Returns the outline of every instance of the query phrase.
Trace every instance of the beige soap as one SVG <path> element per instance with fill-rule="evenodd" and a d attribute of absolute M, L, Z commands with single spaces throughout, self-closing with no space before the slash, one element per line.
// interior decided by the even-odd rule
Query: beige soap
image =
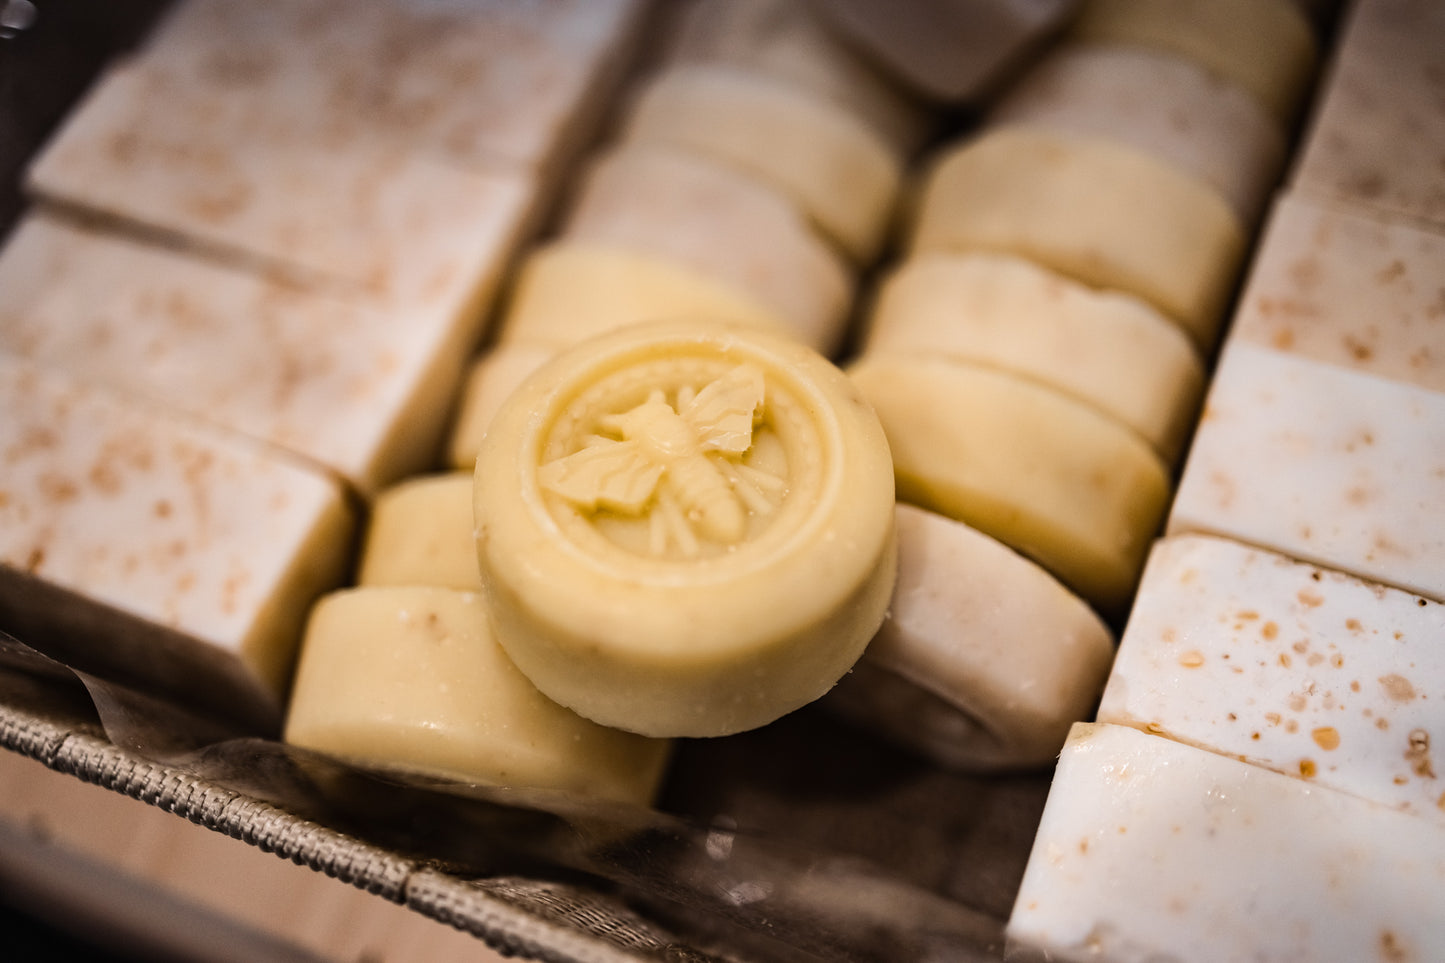
<path fill-rule="evenodd" d="M 897 585 L 887 619 L 855 668 L 826 699 L 828 705 L 948 766 L 971 770 L 1016 769 L 1049 765 L 1057 756 L 1073 722 L 1091 717 L 1114 655 L 1112 634 L 1088 606 L 1042 569 L 995 540 L 957 521 L 908 505 L 897 506 L 899 556 Z"/>
<path fill-rule="evenodd" d="M 610 150 L 595 159 L 582 180 L 576 200 L 562 223 L 561 236 L 568 241 L 611 246 L 669 260 L 736 290 L 740 299 L 754 301 L 782 320 L 797 339 L 830 354 L 840 340 L 854 290 L 853 274 L 845 260 L 811 230 L 795 205 L 771 187 L 715 161 L 678 150 L 634 144 Z"/>
<path fill-rule="evenodd" d="M 912 252 L 989 250 L 1023 257 L 1095 287 L 1127 292 L 1150 302 L 1182 326 L 1204 351 L 1213 348 L 1247 246 L 1243 222 L 1217 192 L 1174 167 L 1137 150 L 1101 138 L 1019 127 L 994 128 L 944 150 L 926 176 L 912 240 Z"/>
<path fill-rule="evenodd" d="M 262 274 L 242 271 L 35 211 L 22 219 L 0 255 L 0 350 L 28 357 L 100 383 L 109 383 L 287 449 L 337 473 L 364 495 L 428 466 L 443 435 L 451 397 L 463 375 L 461 358 L 474 334 L 472 322 L 427 311 L 381 312 L 365 301 L 295 288 Z"/>
<path fill-rule="evenodd" d="M 1006 255 L 933 253 L 906 259 L 883 282 L 866 325 L 865 353 L 912 354 L 953 357 L 1005 370 L 1056 389 L 1103 412 L 1141 435 L 1168 463 L 1175 462 L 1194 423 L 1204 388 L 1204 367 L 1194 346 L 1180 329 L 1147 303 L 1123 293 L 1095 290 L 1025 260 Z"/>
<path fill-rule="evenodd" d="M 354 522 L 338 482 L 275 449 L 134 398 L 11 356 L 0 357 L 0 590 L 0 602 L 12 619 L 6 629 L 68 664 L 249 721 L 261 730 L 278 725 L 306 608 L 318 594 L 340 583 L 349 560 Z"/>
<path fill-rule="evenodd" d="M 874 259 L 889 228 L 902 177 L 902 159 L 872 128 L 832 103 L 781 81 L 740 69 L 721 66 L 679 64 L 647 80 L 629 114 L 622 136 L 633 142 L 664 145 L 715 159 L 778 189 L 800 207 L 817 229 L 861 265 Z"/>
<path fill-rule="evenodd" d="M 526 381 L 494 418 L 476 462 L 475 491 L 478 556 L 499 641 L 526 676 L 549 697 L 598 722 L 654 736 L 710 736 L 755 728 L 820 697 L 854 664 L 882 620 L 894 585 L 896 562 L 892 465 L 879 421 L 849 381 L 824 358 L 794 341 L 746 327 L 676 323 L 627 327 L 558 356 Z"/>
<path fill-rule="evenodd" d="M 631 323 L 692 318 L 784 329 L 787 325 L 745 293 L 672 259 L 622 247 L 572 241 L 554 241 L 536 248 L 526 256 L 513 282 L 511 298 L 502 319 L 499 337 L 503 343 L 533 343 L 566 348 L 586 339 Z"/>
<path fill-rule="evenodd" d="M 469 470 L 412 477 L 382 492 L 373 504 L 361 555 L 357 585 L 411 585 L 448 588 L 475 592 L 480 590 L 472 517 L 472 476 Z"/>
<path fill-rule="evenodd" d="M 493 636 L 482 597 L 474 592 L 419 586 L 373 586 L 337 592 L 320 599 L 308 623 L 285 732 L 287 742 L 372 766 L 518 789 L 552 790 L 647 805 L 655 793 L 668 757 L 669 743 L 595 725 L 544 697 L 512 664 Z"/>
<path fill-rule="evenodd" d="M 1018 124 L 1106 138 L 1135 148 L 1175 166 L 1219 191 L 1246 224 L 1256 223 L 1284 166 L 1287 146 L 1284 127 L 1249 92 L 1198 63 L 1162 51 L 1127 45 L 1070 44 L 1054 49 L 1011 87 L 988 114 L 992 125 Z"/>
<path fill-rule="evenodd" d="M 451 468 L 469 471 L 474 467 L 477 451 L 495 413 L 525 378 L 557 353 L 553 347 L 521 343 L 507 343 L 494 346 L 472 362 L 460 395 L 448 445 L 448 463 Z"/>
<path fill-rule="evenodd" d="M 1163 517 L 1170 491 L 1169 473 L 1145 441 L 1102 414 L 1055 391 L 998 370 L 945 358 L 868 354 L 848 369 L 850 376 L 877 411 L 892 450 L 900 500 L 958 519 L 1033 559 L 1094 606 L 1108 613 L 1120 613 L 1128 602 L 1149 545 Z"/>
<path fill-rule="evenodd" d="M 1291 124 L 1309 90 L 1318 57 L 1317 43 L 1309 20 L 1294 0 L 1086 0 L 1071 26 L 1070 37 L 1079 41 L 1136 45 L 1165 52 L 1196 62 L 1250 92 L 1284 126 Z"/>

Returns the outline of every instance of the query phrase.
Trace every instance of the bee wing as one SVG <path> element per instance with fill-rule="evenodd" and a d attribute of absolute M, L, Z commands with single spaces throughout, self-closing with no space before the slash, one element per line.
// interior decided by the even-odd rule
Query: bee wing
<path fill-rule="evenodd" d="M 761 370 L 753 365 L 743 363 L 704 387 L 679 414 L 697 430 L 700 444 L 704 450 L 743 453 L 751 446 L 755 412 L 764 399 L 764 378 Z"/>
<path fill-rule="evenodd" d="M 539 468 L 538 479 L 541 485 L 579 506 L 594 509 L 600 506 L 635 513 L 650 499 L 664 471 L 664 467 L 648 457 L 636 441 L 626 440 L 594 445 L 545 464 Z"/>

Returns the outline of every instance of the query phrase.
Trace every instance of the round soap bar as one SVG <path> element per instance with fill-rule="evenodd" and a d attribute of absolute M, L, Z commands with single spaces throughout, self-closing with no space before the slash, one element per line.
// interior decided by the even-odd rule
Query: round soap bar
<path fill-rule="evenodd" d="M 360 561 L 358 585 L 420 585 L 478 592 L 479 585 L 472 531 L 471 473 L 465 470 L 411 478 L 382 491 L 373 504 Z"/>
<path fill-rule="evenodd" d="M 424 773 L 514 788 L 558 790 L 642 804 L 651 802 L 668 758 L 669 743 L 599 726 L 548 700 L 513 666 L 492 635 L 482 597 L 478 593 L 420 586 L 378 586 L 351 589 L 324 596 L 314 608 L 306 630 L 284 735 L 285 741 L 378 768 Z"/>
<path fill-rule="evenodd" d="M 883 619 L 895 578 L 893 466 L 879 419 L 846 377 L 820 355 L 788 339 L 746 327 L 696 323 L 631 326 L 563 353 L 527 380 L 494 418 L 477 460 L 474 490 L 479 562 L 499 640 L 522 671 L 549 697 L 600 723 L 655 736 L 721 735 L 758 727 L 821 696 L 853 665 Z"/>

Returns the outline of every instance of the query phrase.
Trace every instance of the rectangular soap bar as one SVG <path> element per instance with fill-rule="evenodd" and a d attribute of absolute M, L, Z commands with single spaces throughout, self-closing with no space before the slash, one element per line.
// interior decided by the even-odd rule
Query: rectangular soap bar
<path fill-rule="evenodd" d="M 1445 391 L 1445 234 L 1356 209 L 1288 193 L 1276 204 L 1233 322 L 1231 337 L 1436 391 Z"/>
<path fill-rule="evenodd" d="M 1440 78 L 1445 67 L 1445 7 L 1435 0 L 1360 0 L 1349 5 L 1335 59 L 1292 179 L 1295 190 L 1343 199 L 1371 209 L 1420 219 L 1438 226 L 1445 225 L 1445 177 L 1441 177 L 1441 160 L 1445 157 L 1445 113 L 1440 104 Z"/>
<path fill-rule="evenodd" d="M 1376 804 L 1127 727 L 1083 723 L 1075 727 L 1063 752 L 1007 931 L 1020 959 L 1137 961 L 1186 958 L 1195 961 L 1280 960 L 1434 960 L 1445 954 L 1445 917 L 1440 912 L 1440 888 L 1445 882 L 1445 828 Z"/>
<path fill-rule="evenodd" d="M 1445 828 L 1445 757 L 1439 757 L 1445 723 L 1445 605 L 1228 540 L 1204 536 L 1180 536 L 1159 541 L 1151 555 L 1098 714 L 1098 721 L 1130 725 L 1432 819 Z"/>
<path fill-rule="evenodd" d="M 1168 533 L 1198 532 L 1219 534 L 1435 599 L 1445 601 L 1445 394 L 1241 342 L 1228 344 L 1222 356 L 1167 525 Z"/>
<path fill-rule="evenodd" d="M 21 359 L 0 354 L 0 620 L 0 624 L 23 640 L 70 664 L 237 715 L 261 728 L 277 725 L 307 608 L 315 597 L 345 577 L 355 524 L 339 483 L 267 446 Z"/>
<path fill-rule="evenodd" d="M 305 456 L 338 473 L 364 494 L 429 466 L 441 437 L 474 331 L 464 319 L 423 311 L 379 312 L 363 301 L 284 285 L 267 276 L 233 269 L 34 211 L 23 220 L 0 254 L 0 350 L 29 357 L 89 380 L 119 386 Z"/>

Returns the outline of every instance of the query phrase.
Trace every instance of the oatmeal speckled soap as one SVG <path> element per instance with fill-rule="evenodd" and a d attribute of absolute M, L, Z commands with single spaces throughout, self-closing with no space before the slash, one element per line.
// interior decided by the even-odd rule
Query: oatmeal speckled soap
<path fill-rule="evenodd" d="M 693 323 L 631 326 L 562 354 L 529 378 L 495 417 L 476 462 L 475 505 L 480 567 L 499 641 L 523 673 L 548 696 L 597 722 L 655 736 L 718 736 L 760 726 L 821 696 L 853 665 L 885 616 L 896 574 L 892 460 L 879 420 L 847 378 L 821 356 L 795 342 L 749 328 Z"/>

